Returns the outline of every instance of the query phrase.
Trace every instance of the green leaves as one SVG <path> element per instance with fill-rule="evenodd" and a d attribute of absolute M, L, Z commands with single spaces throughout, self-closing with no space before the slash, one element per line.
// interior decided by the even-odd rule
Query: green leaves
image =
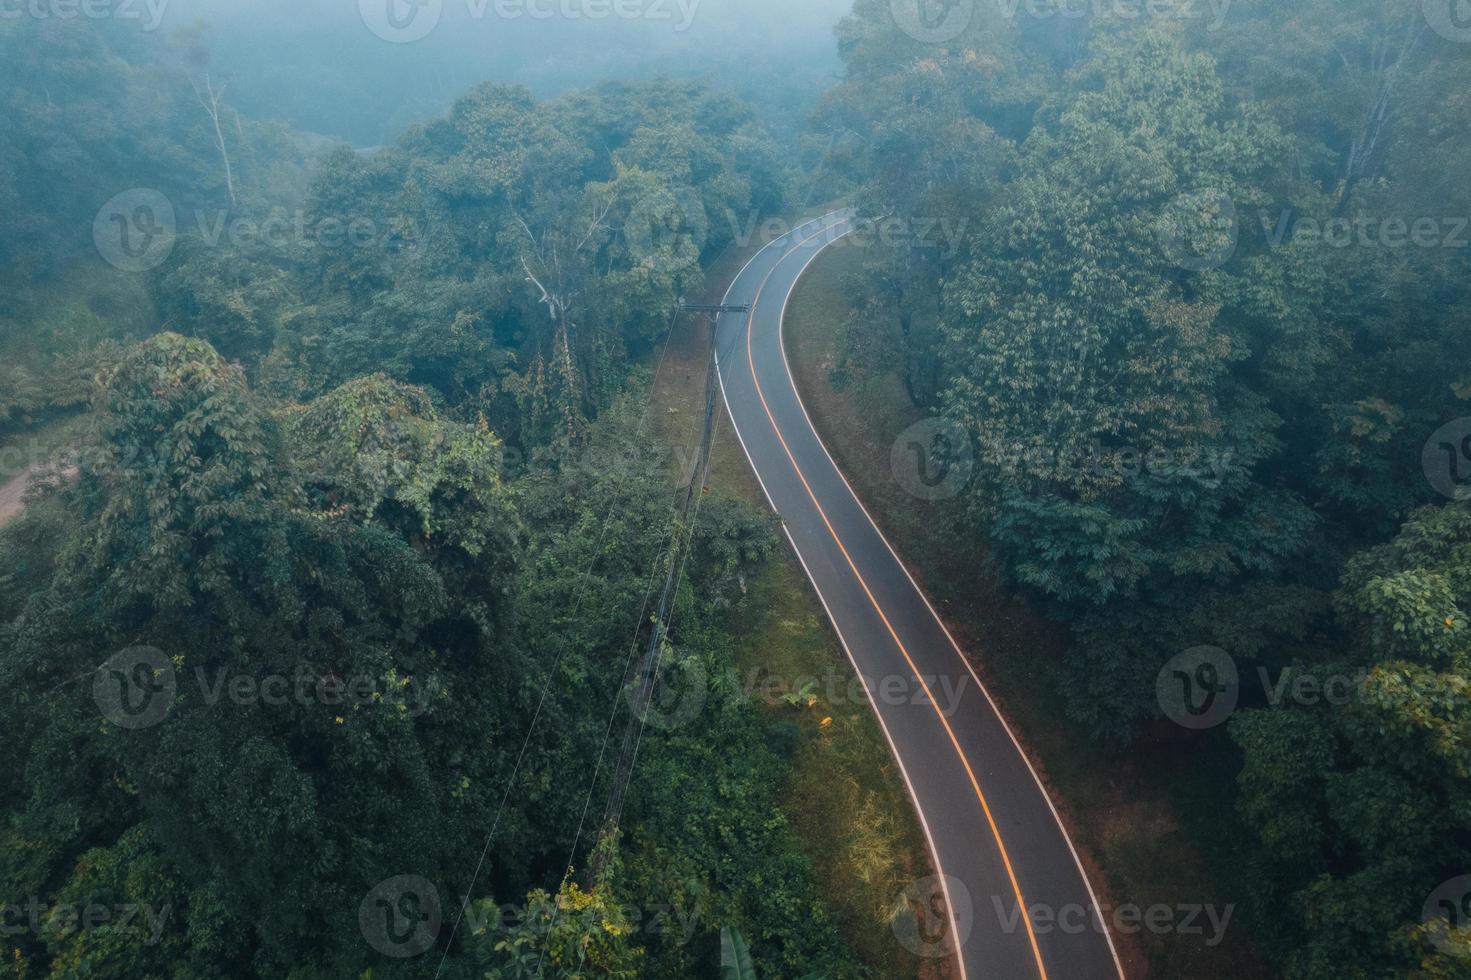
<path fill-rule="evenodd" d="M 703 262 L 730 242 L 729 228 L 760 208 L 781 207 L 785 173 L 770 171 L 780 154 L 753 121 L 748 107 L 694 83 L 661 82 L 599 90 L 539 102 L 524 88 L 485 84 L 457 100 L 449 115 L 408 133 L 397 145 L 365 161 L 344 150 L 325 157 L 313 179 L 308 217 L 365 225 L 378 233 L 364 246 L 317 250 L 305 257 L 289 285 L 295 296 L 265 367 L 274 388 L 307 398 L 356 377 L 377 372 L 423 385 L 463 421 L 482 414 L 507 442 L 527 453 L 559 439 L 575 443 L 621 388 L 629 362 L 663 334 L 675 299 L 700 285 Z"/>
<path fill-rule="evenodd" d="M 991 21 L 979 7 L 969 28 L 940 43 L 914 43 L 880 0 L 860 0 L 838 32 L 849 74 L 818 115 L 857 183 L 859 210 L 875 214 L 967 214 L 972 229 L 951 263 L 898 248 L 848 288 L 864 290 L 840 367 L 898 372 L 917 407 L 963 427 L 975 441 L 975 492 L 965 500 L 970 534 L 995 554 L 1005 574 L 1075 632 L 1061 684 L 1069 713 L 1100 735 L 1127 738 L 1159 709 L 1152 688 L 1166 659 L 1200 643 L 1219 643 L 1244 665 L 1353 678 L 1351 705 L 1289 704 L 1238 714 L 1231 731 L 1246 754 L 1238 798 L 1267 855 L 1256 872 L 1266 941 L 1290 976 L 1329 977 L 1347 961 L 1366 974 L 1464 973 L 1409 925 L 1434 882 L 1464 865 L 1468 806 L 1464 682 L 1471 660 L 1466 507 L 1414 511 L 1461 471 L 1455 445 L 1425 447 L 1435 429 L 1465 415 L 1465 366 L 1471 358 L 1466 249 L 1387 243 L 1385 232 L 1422 217 L 1466 212 L 1466 182 L 1455 182 L 1471 119 L 1465 98 L 1469 63 L 1413 3 L 1241 0 L 1224 13 L 1168 27 L 1157 18 Z"/>
<path fill-rule="evenodd" d="M 738 930 L 726 925 L 720 932 L 721 958 L 721 980 L 757 980 L 757 975 L 752 962 L 749 950 L 745 941 Z"/>
<path fill-rule="evenodd" d="M 1334 705 L 1285 703 L 1243 714 L 1232 723 L 1231 733 L 1244 751 L 1239 809 L 1262 843 L 1261 876 L 1290 897 L 1295 918 L 1280 924 L 1294 977 L 1330 976 L 1331 951 L 1352 947 L 1363 962 L 1393 973 L 1423 952 L 1399 946 L 1398 932 L 1432 887 L 1471 858 L 1461 842 L 1471 821 L 1471 681 L 1466 676 L 1465 622 L 1471 602 L 1471 508 L 1459 504 L 1419 511 L 1394 540 L 1351 559 L 1334 601 L 1349 657 L 1321 657 L 1298 667 L 1307 676 L 1350 678 L 1348 703 Z M 1445 966 L 1444 951 L 1422 955 Z M 1344 915 L 1355 923 L 1352 936 L 1345 932 Z"/>
<path fill-rule="evenodd" d="M 1417 511 L 1395 540 L 1355 557 L 1346 568 L 1336 603 L 1340 616 L 1351 626 L 1368 654 L 1376 660 L 1405 660 L 1426 666 L 1468 668 L 1471 643 L 1467 629 L 1467 597 L 1471 592 L 1471 513 L 1461 504 Z"/>
<path fill-rule="evenodd" d="M 495 544 L 506 548 L 515 535 L 515 522 L 505 501 L 500 472 L 502 446 L 483 422 L 478 426 L 458 425 L 443 419 L 423 390 L 375 375 L 351 381 L 286 417 L 286 433 L 293 448 L 311 508 L 324 516 L 364 524 L 382 521 L 408 540 L 420 541 L 430 551 L 452 546 L 474 560 Z"/>

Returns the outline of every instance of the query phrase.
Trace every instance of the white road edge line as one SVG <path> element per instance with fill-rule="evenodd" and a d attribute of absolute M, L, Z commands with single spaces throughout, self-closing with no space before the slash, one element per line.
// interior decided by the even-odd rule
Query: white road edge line
<path fill-rule="evenodd" d="M 952 935 L 958 939 L 960 934 L 948 885 L 948 875 L 943 869 L 929 823 L 902 757 L 884 720 L 867 682 L 835 617 L 783 519 L 782 529 L 826 615 L 856 675 L 864 681 L 864 689 L 871 709 L 889 746 L 891 755 L 898 766 L 912 805 L 918 817 L 945 899 Z M 728 417 L 771 511 L 781 517 L 745 443 L 728 398 L 719 366 L 717 330 L 712 338 L 712 347 L 716 362 L 716 374 Z M 964 957 L 958 944 L 954 954 L 961 980 L 968 980 Z M 801 245 L 829 229 L 825 228 L 796 245 L 779 258 L 778 263 L 795 252 Z M 774 240 L 758 252 L 734 278 L 739 278 L 763 251 L 775 244 Z M 815 220 L 819 221 L 839 212 L 831 212 Z M 755 301 L 748 317 L 754 315 Z M 730 292 L 729 287 L 725 295 L 728 300 Z"/>
<path fill-rule="evenodd" d="M 1056 821 L 1086 887 L 1100 928 L 1104 935 L 1120 979 L 1125 980 L 1125 974 L 1116 946 L 1104 920 L 1097 896 L 1065 824 L 1032 763 L 989 692 L 944 622 L 917 583 L 905 562 L 901 559 L 859 497 L 834 459 L 813 423 L 797 388 L 787 355 L 784 337 L 784 326 L 788 304 L 807 269 L 824 251 L 839 239 L 834 239 L 816 252 L 799 273 L 795 284 L 784 300 L 778 327 L 778 342 L 788 383 L 814 437 L 850 494 L 943 632 L 954 651 L 986 698 L 993 713 L 1002 726 L 1030 773 Z"/>

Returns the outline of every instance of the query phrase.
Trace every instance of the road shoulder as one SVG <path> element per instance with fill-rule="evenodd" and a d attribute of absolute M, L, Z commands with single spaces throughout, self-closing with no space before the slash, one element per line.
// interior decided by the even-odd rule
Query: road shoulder
<path fill-rule="evenodd" d="M 784 330 L 788 356 L 798 388 L 815 425 L 841 469 L 932 601 L 996 700 L 1053 797 L 1104 907 L 1230 903 L 1217 868 L 1230 857 L 1201 846 L 1221 820 L 1230 761 L 1185 758 L 1146 739 L 1126 751 L 1099 745 L 1062 717 L 1055 689 L 1068 631 L 1038 615 L 1000 586 L 984 553 L 949 531 L 957 501 L 923 501 L 905 492 L 893 475 L 890 453 L 901 432 L 924 416 L 910 401 L 898 376 L 886 371 L 867 374 L 839 371 L 844 329 L 852 312 L 843 277 L 864 274 L 862 248 L 834 248 L 815 262 L 792 295 Z M 1130 976 L 1234 977 L 1260 975 L 1264 967 L 1239 928 L 1217 947 L 1206 948 L 1199 937 L 1115 931 L 1115 940 Z"/>
<path fill-rule="evenodd" d="M 916 959 L 896 939 L 890 925 L 905 886 L 933 873 L 921 831 L 884 737 L 866 701 L 848 697 L 850 668 L 796 559 L 783 542 L 766 571 L 749 585 L 751 600 L 741 612 L 736 648 L 737 681 L 749 689 L 772 729 L 796 733 L 791 772 L 782 788 L 782 811 L 796 830 L 820 880 L 825 904 L 854 953 L 880 977 L 943 977 L 941 963 Z M 664 439 L 675 447 L 694 445 L 701 420 L 711 328 L 702 317 L 682 317 L 654 384 L 654 411 Z M 765 512 L 768 506 L 738 442 L 722 401 L 717 398 L 718 417 L 712 455 L 709 493 L 739 498 Z M 718 302 L 728 284 L 756 248 L 729 252 L 710 272 L 705 293 L 689 301 Z M 798 696 L 812 680 L 811 701 Z"/>

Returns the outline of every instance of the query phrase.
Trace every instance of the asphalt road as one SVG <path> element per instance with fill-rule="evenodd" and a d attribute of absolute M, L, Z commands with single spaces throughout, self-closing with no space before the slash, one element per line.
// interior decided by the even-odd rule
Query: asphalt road
<path fill-rule="evenodd" d="M 757 254 L 731 285 L 725 303 L 752 306 L 751 314 L 722 314 L 716 334 L 718 370 L 725 401 L 743 447 L 860 678 L 899 763 L 928 841 L 938 876 L 916 884 L 909 895 L 916 928 L 897 930 L 895 939 L 924 956 L 944 957 L 958 951 L 961 976 L 969 978 L 1080 980 L 1121 977 L 1123 972 L 1090 885 L 1056 812 L 1006 724 L 947 630 L 832 461 L 801 404 L 784 354 L 781 327 L 787 301 L 807 264 L 851 229 L 844 211 L 802 225 Z"/>

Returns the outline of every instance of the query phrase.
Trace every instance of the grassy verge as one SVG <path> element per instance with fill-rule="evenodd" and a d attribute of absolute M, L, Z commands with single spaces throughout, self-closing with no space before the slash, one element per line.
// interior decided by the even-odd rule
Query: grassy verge
<path fill-rule="evenodd" d="M 792 823 L 821 882 L 825 903 L 855 955 L 881 978 L 939 977 L 944 969 L 940 962 L 920 960 L 900 945 L 889 926 L 896 901 L 908 883 L 932 873 L 924 839 L 883 736 L 865 700 L 850 698 L 846 682 L 852 671 L 793 555 L 784 547 L 762 576 L 749 584 L 750 599 L 738 613 L 735 671 L 771 724 L 784 724 L 797 735 L 792 772 L 780 792 L 783 815 Z M 653 405 L 662 438 L 682 450 L 697 443 L 703 410 L 710 328 L 703 318 L 687 317 L 679 324 L 655 381 Z M 764 509 L 767 505 L 721 404 L 719 408 L 709 493 L 739 497 Z M 755 247 L 730 252 L 711 272 L 709 292 L 700 301 L 715 302 Z M 812 699 L 781 696 L 808 688 Z"/>
<path fill-rule="evenodd" d="M 1066 629 L 1042 619 L 999 585 L 984 553 L 948 531 L 954 501 L 926 502 L 906 493 L 892 475 L 890 452 L 901 432 L 921 417 L 896 374 L 857 376 L 834 387 L 835 354 L 851 310 L 843 279 L 862 273 L 863 249 L 835 248 L 812 265 L 792 298 L 784 333 L 796 383 L 822 437 L 874 517 L 934 601 L 1048 784 L 1106 906 L 1215 905 L 1220 915 L 1233 900 L 1231 853 L 1242 846 L 1228 803 L 1235 758 L 1222 741 L 1182 743 L 1163 732 L 1143 738 L 1126 751 L 1100 745 L 1062 716 L 1056 689 L 1060 659 L 1068 640 Z M 1141 932 L 1114 935 L 1131 976 L 1219 978 L 1272 975 L 1254 949 L 1241 914 L 1235 914 L 1218 944 L 1206 945 L 1210 935 Z"/>

